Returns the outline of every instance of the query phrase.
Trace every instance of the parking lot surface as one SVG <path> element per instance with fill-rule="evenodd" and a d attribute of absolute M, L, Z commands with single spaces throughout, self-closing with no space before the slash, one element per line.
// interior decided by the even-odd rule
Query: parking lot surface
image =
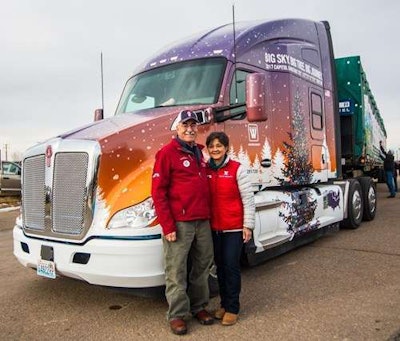
<path fill-rule="evenodd" d="M 386 185 L 379 184 L 378 212 L 375 221 L 363 223 L 358 230 L 342 230 L 256 267 L 243 269 L 242 292 L 241 299 L 242 307 L 239 322 L 232 327 L 224 327 L 217 323 L 211 326 L 202 326 L 194 320 L 189 321 L 189 334 L 179 337 L 171 334 L 165 319 L 167 305 L 164 299 L 140 297 L 66 278 L 48 279 L 38 277 L 34 270 L 22 267 L 12 254 L 12 225 L 19 211 L 0 212 L 0 270 L 1 274 L 0 295 L 0 334 L 2 340 L 178 340 L 297 340 L 400 340 L 400 195 L 393 199 L 387 199 Z M 218 298 L 212 298 L 209 309 L 215 309 L 218 305 Z"/>

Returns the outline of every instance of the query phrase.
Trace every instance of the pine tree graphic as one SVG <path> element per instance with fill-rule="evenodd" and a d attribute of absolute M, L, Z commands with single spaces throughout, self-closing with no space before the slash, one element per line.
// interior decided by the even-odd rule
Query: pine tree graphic
<path fill-rule="evenodd" d="M 281 186 L 306 185 L 312 182 L 314 169 L 310 161 L 309 152 L 309 148 L 307 140 L 307 131 L 305 128 L 305 121 L 301 106 L 301 101 L 298 89 L 294 97 L 291 130 L 288 134 L 290 142 L 283 142 L 283 148 L 282 152 L 285 157 L 285 160 L 281 169 L 283 177 L 276 178 Z M 312 198 L 312 192 L 308 189 L 303 189 L 301 192 L 297 191 L 290 191 L 288 188 L 288 193 L 291 197 L 291 200 L 282 204 L 283 210 L 279 211 L 279 215 L 288 226 L 288 231 L 295 234 L 301 233 L 315 228 L 319 225 L 318 221 L 313 223 L 312 222 L 317 205 L 317 201 Z"/>
<path fill-rule="evenodd" d="M 303 113 L 301 109 L 301 102 L 298 89 L 294 97 L 292 120 L 291 126 L 292 126 L 291 132 L 287 132 L 290 142 L 283 141 L 284 148 L 283 148 L 282 152 L 285 157 L 284 167 L 282 169 L 283 178 L 277 178 L 281 186 L 286 186 L 310 184 L 312 180 L 314 170 L 310 161 L 308 144 Z"/>
<path fill-rule="evenodd" d="M 282 169 L 285 161 L 284 156 L 282 152 L 279 147 L 278 147 L 276 152 L 272 160 L 272 175 L 275 181 L 274 181 L 276 185 L 280 185 L 278 181 L 283 177 Z"/>
<path fill-rule="evenodd" d="M 229 150 L 228 152 L 228 156 L 231 158 L 229 159 L 235 160 L 237 161 L 238 159 L 235 153 L 233 145 L 231 145 Z"/>
<path fill-rule="evenodd" d="M 306 188 L 301 192 L 297 191 L 289 192 L 291 199 L 290 201 L 286 201 L 282 203 L 283 210 L 279 210 L 279 215 L 288 226 L 287 231 L 293 234 L 301 234 L 317 228 L 321 223 L 317 220 L 313 220 L 315 212 L 317 205 L 317 201 L 312 198 L 312 194 L 310 190 Z"/>
<path fill-rule="evenodd" d="M 260 179 L 264 186 L 272 184 L 272 180 L 273 182 L 275 180 L 273 176 L 273 166 L 271 163 L 271 167 L 266 168 L 262 167 L 260 167 Z M 272 163 L 272 157 L 271 148 L 267 138 L 265 138 L 265 140 L 261 153 L 261 159 L 264 160 L 270 160 Z"/>

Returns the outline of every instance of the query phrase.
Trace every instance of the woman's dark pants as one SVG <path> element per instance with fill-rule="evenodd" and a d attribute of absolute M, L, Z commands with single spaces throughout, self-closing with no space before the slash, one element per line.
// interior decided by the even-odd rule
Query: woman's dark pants
<path fill-rule="evenodd" d="M 241 282 L 240 259 L 243 242 L 243 232 L 217 232 L 213 231 L 214 257 L 217 268 L 217 272 L 221 302 L 221 306 L 226 311 L 231 313 L 238 314 L 240 309 L 239 297 L 241 289 Z"/>

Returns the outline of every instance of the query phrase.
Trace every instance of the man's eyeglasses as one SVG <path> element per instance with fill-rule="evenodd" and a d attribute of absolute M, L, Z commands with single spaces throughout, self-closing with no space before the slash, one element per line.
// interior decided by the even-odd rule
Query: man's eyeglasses
<path fill-rule="evenodd" d="M 197 128 L 198 124 L 197 126 L 197 123 L 191 123 L 184 122 L 180 124 L 182 125 L 181 126 L 185 129 L 188 129 L 190 127 L 192 130 Z"/>

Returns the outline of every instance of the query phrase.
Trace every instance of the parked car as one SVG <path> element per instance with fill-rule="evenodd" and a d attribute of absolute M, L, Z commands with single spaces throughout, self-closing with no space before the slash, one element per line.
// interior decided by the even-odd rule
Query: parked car
<path fill-rule="evenodd" d="M 0 185 L 0 195 L 21 195 L 21 166 L 17 162 L 5 161 L 1 161 Z"/>

